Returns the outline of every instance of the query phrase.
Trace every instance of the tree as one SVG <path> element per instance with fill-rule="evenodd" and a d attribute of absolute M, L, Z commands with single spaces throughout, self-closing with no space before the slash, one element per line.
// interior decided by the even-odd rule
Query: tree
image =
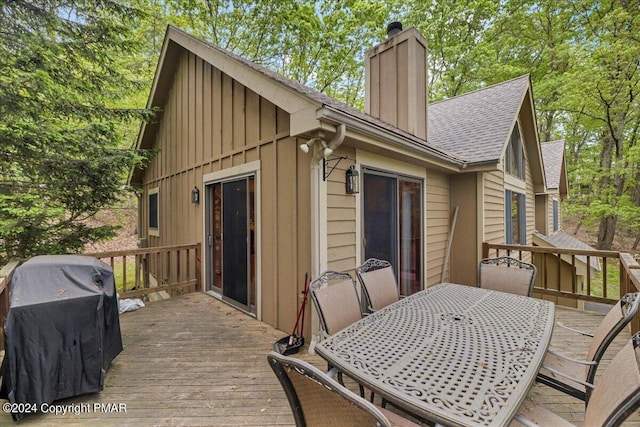
<path fill-rule="evenodd" d="M 294 0 L 271 1 L 265 0 L 176 0 L 169 3 L 168 12 L 168 21 L 212 43 L 268 68 L 276 72 L 352 105 L 363 106 L 363 67 L 365 50 L 383 39 L 389 8 L 383 1 L 359 0 L 321 0 L 313 2 Z"/>
<path fill-rule="evenodd" d="M 464 2 L 453 0 L 437 1 L 433 0 L 408 2 L 397 2 L 394 8 L 400 19 L 408 26 L 415 26 L 427 40 L 428 49 L 429 97 L 431 101 L 435 101 L 456 96 L 479 88 L 488 82 L 482 77 L 482 71 L 486 69 L 487 61 L 494 62 L 492 57 L 487 52 L 487 32 L 492 26 L 498 11 L 498 3 L 493 0 L 476 0 Z M 496 78 L 495 73 L 490 73 L 490 77 Z"/>
<path fill-rule="evenodd" d="M 637 130 L 640 123 L 638 96 L 640 89 L 640 17 L 637 12 L 639 4 L 636 0 L 626 1 L 611 0 L 602 2 L 588 1 L 575 2 L 575 12 L 584 31 L 583 37 L 576 42 L 575 64 L 572 68 L 571 79 L 580 83 L 569 88 L 581 94 L 582 102 L 581 117 L 598 126 L 600 151 L 594 201 L 588 206 L 599 216 L 598 249 L 611 249 L 619 219 L 630 221 L 640 215 L 640 209 L 633 203 L 638 165 L 637 155 L 633 157 L 634 149 L 637 145 Z"/>
<path fill-rule="evenodd" d="M 140 16 L 139 11 L 116 1 L 50 0 L 26 1 L 0 1 L 0 159 L 0 261 L 10 257 L 25 257 L 46 253 L 64 253 L 80 250 L 86 242 L 103 239 L 112 235 L 114 230 L 108 226 L 88 226 L 85 220 L 102 208 L 113 204 L 123 194 L 126 175 L 133 165 L 143 161 L 143 156 L 126 147 L 132 141 L 125 141 L 127 121 L 151 118 L 152 112 L 120 104 L 120 100 L 144 86 L 123 65 L 122 60 L 134 52 L 137 45 L 129 30 Z"/>

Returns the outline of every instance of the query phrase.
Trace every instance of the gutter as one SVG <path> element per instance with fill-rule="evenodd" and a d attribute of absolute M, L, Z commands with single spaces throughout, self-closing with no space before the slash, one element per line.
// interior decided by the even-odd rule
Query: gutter
<path fill-rule="evenodd" d="M 311 224 L 312 230 L 311 243 L 312 277 L 319 277 L 321 272 L 327 269 L 327 218 L 326 205 L 327 193 L 322 164 L 325 158 L 343 143 L 346 133 L 346 124 L 339 124 L 334 138 L 328 143 L 319 138 L 313 138 L 299 147 L 304 152 L 308 152 L 311 148 L 313 152 L 311 163 Z M 320 326 L 313 319 L 311 331 L 312 339 L 310 343 L 309 352 L 314 355 L 314 346 L 319 340 Z"/>
<path fill-rule="evenodd" d="M 331 121 L 344 124 L 355 130 L 366 135 L 372 136 L 392 143 L 403 148 L 409 149 L 419 154 L 428 156 L 444 162 L 451 166 L 452 170 L 461 171 L 467 167 L 468 162 L 459 159 L 441 152 L 431 147 L 420 145 L 411 139 L 376 126 L 363 120 L 344 113 L 326 105 L 317 110 L 316 117 L 319 119 L 327 119 Z"/>

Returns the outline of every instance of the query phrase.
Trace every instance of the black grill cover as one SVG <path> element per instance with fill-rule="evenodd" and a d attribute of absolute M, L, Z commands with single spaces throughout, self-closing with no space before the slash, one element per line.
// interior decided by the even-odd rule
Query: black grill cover
<path fill-rule="evenodd" d="M 34 257 L 16 269 L 11 282 L 10 307 L 5 325 L 5 356 L 2 366 L 2 388 L 0 396 L 14 403 L 50 403 L 56 400 L 99 391 L 103 389 L 106 372 L 111 362 L 122 350 L 117 300 L 112 269 L 106 264 L 92 257 L 68 255 Z"/>

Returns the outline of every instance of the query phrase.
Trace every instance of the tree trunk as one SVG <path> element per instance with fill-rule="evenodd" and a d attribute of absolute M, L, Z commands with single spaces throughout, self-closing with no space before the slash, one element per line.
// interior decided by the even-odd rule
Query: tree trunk
<path fill-rule="evenodd" d="M 640 243 L 640 236 L 637 236 L 632 248 L 633 250 L 637 250 L 638 246 Z"/>
<path fill-rule="evenodd" d="M 597 249 L 602 250 L 611 250 L 612 244 L 614 239 L 617 220 L 618 219 L 617 215 L 610 214 L 604 217 L 600 220 L 598 236 Z"/>

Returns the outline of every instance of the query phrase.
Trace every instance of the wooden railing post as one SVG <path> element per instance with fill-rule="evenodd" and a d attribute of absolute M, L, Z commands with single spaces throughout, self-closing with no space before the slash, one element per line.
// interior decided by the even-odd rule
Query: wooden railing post
<path fill-rule="evenodd" d="M 179 245 L 163 247 L 151 247 L 112 252 L 90 253 L 84 255 L 106 260 L 112 264 L 112 268 L 118 268 L 114 260 L 122 261 L 122 276 L 125 283 L 128 275 L 126 261 L 128 257 L 135 256 L 135 266 L 136 285 L 133 290 L 124 289 L 120 296 L 122 298 L 138 297 L 158 292 L 166 292 L 173 296 L 202 289 L 202 284 L 200 267 L 201 247 L 200 242 L 195 244 Z M 193 261 L 189 254 L 195 252 Z"/>
<path fill-rule="evenodd" d="M 482 258 L 488 258 L 489 256 L 489 245 L 487 242 L 483 242 L 482 245 Z"/>
<path fill-rule="evenodd" d="M 7 318 L 10 305 L 10 292 L 12 276 L 16 268 L 21 264 L 21 260 L 12 260 L 0 269 L 0 327 L 2 328 L 0 334 L 0 350 L 5 350 L 4 329 L 5 322 Z"/>
<path fill-rule="evenodd" d="M 640 264 L 635 260 L 631 254 L 625 253 L 621 253 L 620 260 L 620 289 L 621 295 L 633 292 L 640 292 Z M 640 331 L 640 313 L 637 313 L 630 325 L 632 334 L 633 333 Z"/>

